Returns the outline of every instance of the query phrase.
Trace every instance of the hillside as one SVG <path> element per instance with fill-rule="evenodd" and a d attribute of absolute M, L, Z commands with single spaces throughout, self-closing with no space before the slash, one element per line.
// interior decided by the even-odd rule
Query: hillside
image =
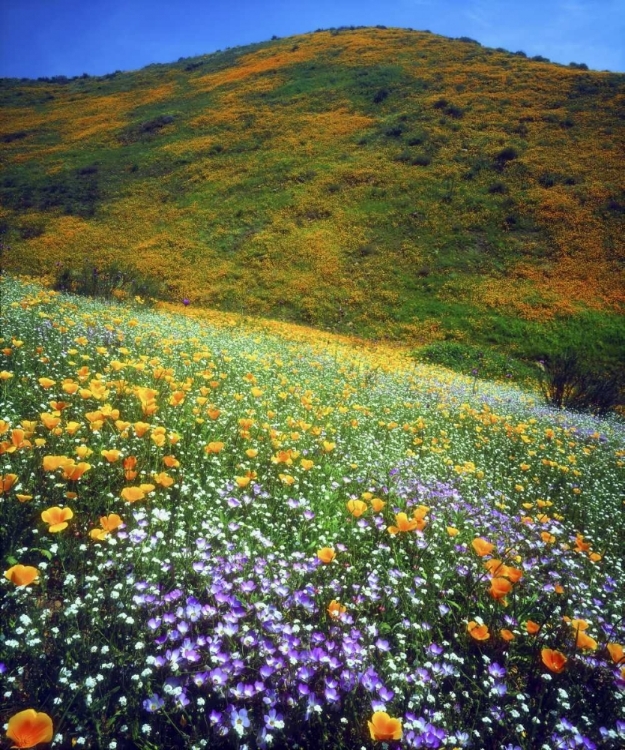
<path fill-rule="evenodd" d="M 553 64 L 409 29 L 366 29 L 316 32 L 105 77 L 47 81 L 3 80 L 0 89 L 3 166 L 0 189 L 4 269 L 52 277 L 65 268 L 80 268 L 87 258 L 102 268 L 119 263 L 160 281 L 166 296 L 200 305 L 295 321 L 375 338 L 388 337 L 418 344 L 445 338 L 512 351 L 527 358 L 572 345 L 609 364 L 625 356 L 624 210 L 625 76 Z"/>

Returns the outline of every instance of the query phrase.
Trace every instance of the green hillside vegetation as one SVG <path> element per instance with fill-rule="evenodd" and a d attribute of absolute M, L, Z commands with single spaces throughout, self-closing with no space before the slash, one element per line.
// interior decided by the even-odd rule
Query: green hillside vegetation
<path fill-rule="evenodd" d="M 625 77 L 486 48 L 477 43 L 403 29 L 367 28 L 321 31 L 97 78 L 1 81 L 1 137 L 4 160 L 0 188 L 3 266 L 10 271 L 64 279 L 68 287 L 88 262 L 100 273 L 112 265 L 150 282 L 162 297 L 225 310 L 270 317 L 373 338 L 395 339 L 413 346 L 450 341 L 527 360 L 574 348 L 598 367 L 616 368 L 625 356 L 623 260 Z"/>

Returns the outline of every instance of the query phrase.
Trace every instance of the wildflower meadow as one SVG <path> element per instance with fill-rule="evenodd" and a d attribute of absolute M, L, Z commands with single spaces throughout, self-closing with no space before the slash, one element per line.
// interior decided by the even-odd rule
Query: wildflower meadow
<path fill-rule="evenodd" d="M 603 419 L 546 407 L 537 393 L 421 365 L 400 351 L 292 326 L 197 310 L 191 305 L 152 310 L 137 300 L 122 305 L 59 294 L 27 282 L 3 278 L 0 354 L 0 466 L 2 631 L 0 637 L 2 747 L 239 749 L 472 748 L 518 750 L 579 748 L 617 750 L 625 745 L 624 499 L 625 425 L 618 415 Z"/>

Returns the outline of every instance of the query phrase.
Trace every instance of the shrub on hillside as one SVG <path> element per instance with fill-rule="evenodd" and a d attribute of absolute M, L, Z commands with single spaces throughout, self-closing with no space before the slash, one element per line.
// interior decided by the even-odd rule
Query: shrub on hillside
<path fill-rule="evenodd" d="M 542 360 L 543 376 L 541 380 L 541 387 L 547 403 L 563 408 L 603 415 L 625 403 L 625 398 L 623 377 L 616 373 L 592 371 L 575 352 L 569 351 Z"/>
<path fill-rule="evenodd" d="M 80 269 L 62 268 L 58 271 L 53 285 L 55 290 L 74 293 L 83 296 L 122 300 L 136 298 L 140 298 L 142 302 L 149 303 L 164 296 L 162 285 L 157 280 L 144 276 L 135 269 L 114 264 L 101 268 L 90 262 L 85 262 Z"/>

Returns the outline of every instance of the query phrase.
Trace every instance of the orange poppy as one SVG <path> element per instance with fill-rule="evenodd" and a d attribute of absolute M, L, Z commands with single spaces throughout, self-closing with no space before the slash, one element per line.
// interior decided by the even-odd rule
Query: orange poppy
<path fill-rule="evenodd" d="M 33 709 L 27 709 L 16 714 L 9 719 L 6 736 L 15 743 L 12 747 L 19 748 L 32 748 L 41 743 L 47 743 L 52 741 L 53 737 L 53 724 L 51 718 L 45 713 L 41 712 L 37 712 Z"/>
<path fill-rule="evenodd" d="M 54 415 L 49 413 L 41 413 L 40 418 L 43 425 L 49 430 L 56 428 L 59 424 L 61 420 L 60 417 Z"/>
<path fill-rule="evenodd" d="M 622 645 L 615 643 L 607 643 L 607 649 L 613 661 L 617 664 L 623 661 L 625 657 L 624 649 Z"/>
<path fill-rule="evenodd" d="M 77 464 L 72 460 L 63 466 L 63 478 L 69 481 L 76 481 L 81 478 L 83 474 L 92 468 L 91 465 L 85 462 L 81 462 Z"/>
<path fill-rule="evenodd" d="M 113 531 L 123 524 L 123 520 L 121 518 L 118 514 L 110 514 L 107 516 L 100 517 L 100 523 L 103 529 L 109 532 Z"/>
<path fill-rule="evenodd" d="M 357 518 L 361 516 L 367 509 L 367 505 L 364 501 L 360 500 L 351 500 L 347 502 L 346 506 L 348 510 L 353 516 Z"/>
<path fill-rule="evenodd" d="M 537 634 L 540 630 L 540 625 L 532 620 L 528 620 L 525 625 L 527 633 L 531 635 Z"/>
<path fill-rule="evenodd" d="M 373 714 L 371 719 L 368 723 L 371 737 L 374 740 L 384 741 L 401 739 L 402 735 L 402 728 L 400 719 L 390 717 L 388 713 L 382 711 L 378 711 Z"/>
<path fill-rule="evenodd" d="M 126 501 L 132 503 L 141 500 L 145 498 L 145 494 L 143 490 L 139 487 L 125 487 L 121 492 L 121 497 Z"/>
<path fill-rule="evenodd" d="M 10 491 L 10 490 L 18 480 L 18 475 L 11 473 L 4 475 L 0 475 L 0 495 Z"/>
<path fill-rule="evenodd" d="M 561 652 L 547 648 L 543 648 L 541 651 L 541 658 L 544 665 L 552 672 L 559 673 L 563 671 L 567 662 L 567 658 Z"/>
<path fill-rule="evenodd" d="M 56 506 L 54 506 L 42 512 L 41 517 L 44 522 L 49 524 L 48 532 L 52 533 L 56 533 L 65 529 L 68 525 L 67 521 L 71 519 L 74 515 L 72 510 L 68 507 L 63 508 Z"/>
<path fill-rule="evenodd" d="M 454 537 L 456 536 L 460 533 L 458 529 L 454 527 L 449 526 L 445 528 L 447 532 L 450 537 Z"/>
<path fill-rule="evenodd" d="M 495 599 L 498 600 L 504 599 L 507 594 L 509 594 L 513 587 L 511 582 L 506 578 L 500 577 L 491 578 L 491 586 L 488 593 Z"/>
<path fill-rule="evenodd" d="M 320 561 L 325 564 L 331 563 L 336 557 L 336 553 L 333 549 L 328 547 L 324 547 L 317 551 L 317 556 Z"/>
<path fill-rule="evenodd" d="M 378 513 L 379 512 L 386 506 L 386 503 L 382 500 L 379 498 L 375 497 L 371 499 L 371 506 L 374 512 Z"/>
<path fill-rule="evenodd" d="M 576 638 L 576 646 L 579 648 L 589 650 L 596 650 L 598 645 L 596 640 L 588 635 L 582 630 L 578 630 Z"/>
<path fill-rule="evenodd" d="M 214 441 L 209 443 L 209 444 L 205 446 L 204 451 L 208 454 L 216 454 L 220 453 L 223 449 L 225 445 L 223 442 L 218 441 Z"/>
<path fill-rule="evenodd" d="M 477 538 L 472 541 L 472 546 L 475 552 L 481 557 L 490 554 L 494 548 L 494 544 L 487 541 L 482 538 Z"/>
<path fill-rule="evenodd" d="M 180 466 L 180 462 L 175 456 L 171 455 L 167 455 L 163 457 L 163 463 L 169 468 L 176 468 Z"/>
<path fill-rule="evenodd" d="M 401 532 L 408 532 L 417 529 L 419 525 L 419 521 L 415 520 L 409 520 L 406 513 L 401 512 L 396 515 L 396 525 L 388 526 L 387 530 L 390 534 L 395 535 Z"/>
<path fill-rule="evenodd" d="M 304 458 L 300 460 L 300 464 L 303 470 L 307 471 L 311 469 L 314 465 L 314 461 L 313 461 L 309 459 L 304 459 Z"/>
<path fill-rule="evenodd" d="M 4 574 L 4 577 L 19 587 L 31 585 L 30 584 L 37 581 L 39 577 L 39 570 L 32 566 L 28 566 L 17 564 L 8 569 Z"/>
<path fill-rule="evenodd" d="M 163 472 L 154 475 L 154 481 L 161 486 L 165 488 L 172 486 L 176 482 L 173 478 L 165 472 Z"/>
<path fill-rule="evenodd" d="M 515 636 L 513 632 L 508 629 L 500 629 L 500 634 L 503 640 L 510 642 L 515 639 Z"/>
<path fill-rule="evenodd" d="M 487 625 L 480 625 L 475 621 L 470 621 L 467 625 L 467 630 L 470 636 L 474 639 L 479 641 L 483 641 L 489 639 L 490 635 Z"/>
<path fill-rule="evenodd" d="M 121 455 L 121 451 L 114 449 L 109 450 L 101 450 L 101 454 L 109 463 L 113 463 L 119 460 Z"/>
<path fill-rule="evenodd" d="M 133 428 L 136 436 L 140 438 L 144 436 L 150 429 L 150 424 L 140 421 L 133 424 Z"/>
<path fill-rule="evenodd" d="M 56 384 L 56 381 L 46 377 L 42 377 L 38 379 L 38 381 L 42 388 L 46 389 L 50 388 Z"/>
<path fill-rule="evenodd" d="M 346 607 L 342 605 L 337 600 L 332 600 L 328 606 L 327 609 L 328 614 L 334 619 L 339 619 L 340 615 L 346 612 Z"/>

